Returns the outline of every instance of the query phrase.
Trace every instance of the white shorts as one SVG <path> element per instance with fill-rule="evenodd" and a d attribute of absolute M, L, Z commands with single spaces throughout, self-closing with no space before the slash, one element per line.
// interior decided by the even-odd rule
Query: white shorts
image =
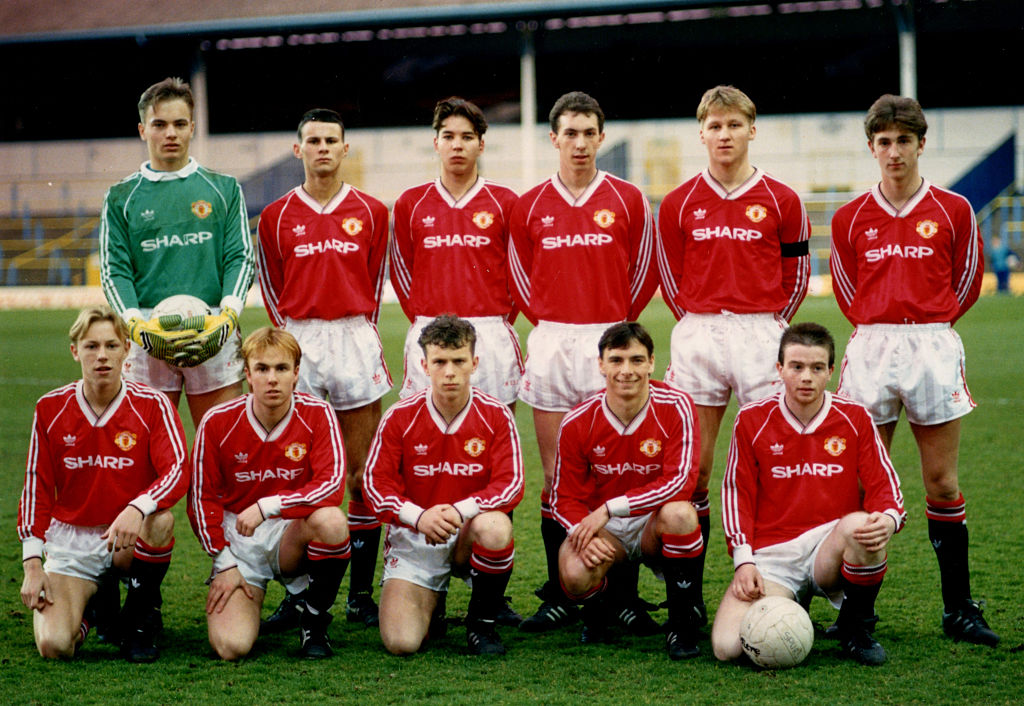
<path fill-rule="evenodd" d="M 479 357 L 479 365 L 471 380 L 471 384 L 509 405 L 516 400 L 523 371 L 523 360 L 518 335 L 510 323 L 501 316 L 487 317 L 466 317 L 476 330 L 475 354 Z M 424 327 L 434 319 L 430 317 L 417 317 L 409 329 L 405 340 L 404 357 L 404 378 L 399 397 L 404 398 L 430 386 L 429 378 L 421 365 L 423 352 L 417 341 Z"/>
<path fill-rule="evenodd" d="M 814 595 L 825 596 L 836 609 L 841 606 L 844 594 L 841 588 L 830 593 L 819 587 L 814 578 L 814 566 L 820 547 L 840 520 L 837 519 L 813 528 L 792 540 L 769 546 L 756 550 L 753 554 L 754 563 L 763 578 L 785 587 L 792 592 L 798 602 L 809 590 Z"/>
<path fill-rule="evenodd" d="M 877 425 L 895 422 L 904 406 L 908 422 L 921 425 L 939 424 L 967 415 L 976 405 L 967 388 L 965 370 L 965 353 L 960 336 L 947 324 L 903 325 L 878 324 L 857 326 L 849 340 L 841 368 L 838 393 L 864 404 Z"/>
<path fill-rule="evenodd" d="M 44 567 L 45 572 L 76 577 L 98 583 L 103 574 L 112 568 L 113 553 L 107 549 L 107 540 L 100 538 L 108 526 L 76 526 L 53 519 L 45 534 L 44 551 L 46 555 Z"/>
<path fill-rule="evenodd" d="M 667 384 L 689 393 L 696 405 L 718 407 L 727 405 L 732 390 L 740 406 L 764 398 L 779 390 L 781 382 L 775 367 L 781 335 L 786 329 L 786 323 L 773 314 L 700 314 L 686 313 L 674 327 L 671 336 L 671 360 L 664 379 Z"/>
<path fill-rule="evenodd" d="M 423 534 L 414 530 L 400 526 L 389 525 L 386 530 L 383 553 L 384 565 L 381 581 L 382 586 L 388 579 L 401 579 L 436 592 L 447 592 L 453 567 L 452 562 L 459 534 L 454 535 L 444 544 L 430 545 Z"/>
<path fill-rule="evenodd" d="M 195 367 L 180 368 L 149 355 L 138 345 L 132 344 L 123 366 L 123 375 L 128 380 L 146 384 L 165 393 L 179 392 L 183 389 L 188 394 L 202 394 L 215 391 L 235 384 L 244 379 L 244 364 L 241 354 L 241 332 L 237 328 L 234 334 L 214 357 Z M 149 317 L 152 310 L 143 310 L 143 318 Z M 214 308 L 213 312 L 219 312 L 219 308 Z"/>
<path fill-rule="evenodd" d="M 626 552 L 628 559 L 635 559 L 641 556 L 641 544 L 643 532 L 652 515 L 647 513 L 645 515 L 626 517 L 611 517 L 604 528 L 621 542 Z"/>
<path fill-rule="evenodd" d="M 615 322 L 592 324 L 570 324 L 542 321 L 529 333 L 525 368 L 518 397 L 531 407 L 544 411 L 567 412 L 591 395 L 605 389 L 606 381 L 600 373 L 598 343 L 603 333 Z"/>
<path fill-rule="evenodd" d="M 381 398 L 391 389 L 392 381 L 385 362 L 381 343 L 376 326 L 363 316 L 354 316 L 336 320 L 307 319 L 301 320 L 287 319 L 285 329 L 296 337 L 302 350 L 297 390 L 328 399 L 335 410 L 347 410 L 364 406 Z"/>
<path fill-rule="evenodd" d="M 282 539 L 292 520 L 277 517 L 267 519 L 257 527 L 252 537 L 246 537 L 239 534 L 236 529 L 237 514 L 225 511 L 222 526 L 226 540 L 230 545 L 231 552 L 238 561 L 238 569 L 247 583 L 265 591 L 271 579 L 282 580 L 279 559 L 279 552 Z"/>

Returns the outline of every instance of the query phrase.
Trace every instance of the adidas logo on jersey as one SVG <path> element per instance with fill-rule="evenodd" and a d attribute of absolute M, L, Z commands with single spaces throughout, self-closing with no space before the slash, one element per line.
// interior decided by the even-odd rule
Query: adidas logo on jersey
<path fill-rule="evenodd" d="M 73 435 L 69 434 L 63 437 L 63 440 L 66 446 L 73 446 L 76 442 L 77 438 Z"/>
<path fill-rule="evenodd" d="M 706 209 L 699 208 L 694 211 L 693 215 L 696 220 L 702 220 L 706 217 L 706 213 L 707 213 Z"/>
<path fill-rule="evenodd" d="M 878 230 L 875 228 L 868 228 L 864 233 L 865 237 L 869 240 L 873 240 L 877 239 L 878 235 Z"/>
<path fill-rule="evenodd" d="M 773 455 L 782 455 L 784 450 L 784 445 L 780 443 L 775 443 L 770 446 L 770 449 Z"/>
<path fill-rule="evenodd" d="M 888 257 L 900 257 L 906 259 L 922 259 L 930 256 L 934 254 L 934 250 L 930 247 L 924 246 L 901 246 L 898 244 L 892 244 L 879 248 L 870 249 L 865 252 L 865 257 L 868 262 L 878 262 Z"/>
<path fill-rule="evenodd" d="M 554 217 L 549 215 L 541 218 L 542 227 L 550 227 L 554 225 Z"/>
<path fill-rule="evenodd" d="M 730 228 L 729 226 L 716 226 L 714 227 L 695 229 L 692 231 L 694 239 L 698 241 L 723 238 L 747 242 L 762 239 L 762 233 L 758 230 L 739 227 Z"/>
<path fill-rule="evenodd" d="M 240 452 L 235 455 L 235 459 L 237 463 L 246 463 L 248 460 L 248 454 L 244 452 Z"/>
<path fill-rule="evenodd" d="M 141 213 L 141 217 L 143 220 L 148 222 L 154 220 L 155 216 L 155 212 L 151 209 L 146 209 Z"/>
<path fill-rule="evenodd" d="M 422 220 L 422 226 L 430 228 L 434 227 L 435 221 L 435 217 L 431 216 L 425 216 Z"/>
<path fill-rule="evenodd" d="M 414 448 L 415 452 L 419 455 L 426 455 L 428 448 L 428 444 L 417 444 Z"/>
<path fill-rule="evenodd" d="M 303 224 L 299 224 L 292 229 L 293 234 L 297 237 L 302 237 L 306 235 L 306 226 Z"/>
<path fill-rule="evenodd" d="M 606 448 L 600 445 L 593 448 L 593 453 L 597 456 L 604 456 L 606 452 Z"/>

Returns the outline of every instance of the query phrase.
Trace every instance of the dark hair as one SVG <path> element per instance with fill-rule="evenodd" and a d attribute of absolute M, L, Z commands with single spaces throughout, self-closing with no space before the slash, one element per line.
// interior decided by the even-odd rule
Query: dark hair
<path fill-rule="evenodd" d="M 903 129 L 916 135 L 919 140 L 924 137 L 928 126 L 921 107 L 918 101 L 909 97 L 886 94 L 875 101 L 870 108 L 864 122 L 865 132 L 870 142 L 876 133 L 892 128 Z"/>
<path fill-rule="evenodd" d="M 621 322 L 611 326 L 605 330 L 598 342 L 599 356 L 602 357 L 606 349 L 615 349 L 626 348 L 634 341 L 641 343 L 647 350 L 648 355 L 652 356 L 654 352 L 654 345 L 653 340 L 647 330 L 637 322 Z"/>
<path fill-rule="evenodd" d="M 556 101 L 549 114 L 551 126 L 551 131 L 557 134 L 559 130 L 559 118 L 566 113 L 577 113 L 596 116 L 598 123 L 598 131 L 603 133 L 604 129 L 605 116 L 598 102 L 588 94 L 578 91 L 573 91 L 563 95 Z"/>
<path fill-rule="evenodd" d="M 441 131 L 442 124 L 446 119 L 454 115 L 466 118 L 472 125 L 477 137 L 482 137 L 486 132 L 488 124 L 480 108 L 471 102 L 456 96 L 452 96 L 438 102 L 435 107 L 432 122 L 433 129 L 437 132 Z"/>
<path fill-rule="evenodd" d="M 834 366 L 835 354 L 835 345 L 833 337 L 825 327 L 813 322 L 801 322 L 790 327 L 784 332 L 780 341 L 778 357 L 778 363 L 784 364 L 784 352 L 786 347 L 792 345 L 800 345 L 826 348 L 828 352 L 828 364 L 830 368 Z"/>
<path fill-rule="evenodd" d="M 168 77 L 146 89 L 141 96 L 137 106 L 141 123 L 145 123 L 145 114 L 149 107 L 166 100 L 180 99 L 185 101 L 189 108 L 190 120 L 193 116 L 194 108 L 194 98 L 189 84 L 180 78 L 174 77 Z"/>
<path fill-rule="evenodd" d="M 451 314 L 445 314 L 435 318 L 423 328 L 417 342 L 425 354 L 427 345 L 435 345 L 442 348 L 455 349 L 468 345 L 471 353 L 475 353 L 476 333 L 474 326 L 468 321 Z"/>
<path fill-rule="evenodd" d="M 342 139 L 344 139 L 344 124 L 340 115 L 336 112 L 329 109 L 317 108 L 307 111 L 302 117 L 298 125 L 297 133 L 299 142 L 303 141 L 302 130 L 305 125 L 310 122 L 316 122 L 333 123 L 339 125 L 341 129 Z"/>

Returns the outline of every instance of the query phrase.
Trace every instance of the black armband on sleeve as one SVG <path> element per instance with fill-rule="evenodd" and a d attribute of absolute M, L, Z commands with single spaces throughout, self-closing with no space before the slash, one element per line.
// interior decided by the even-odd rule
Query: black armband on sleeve
<path fill-rule="evenodd" d="M 809 241 L 806 240 L 789 243 L 785 242 L 781 243 L 781 257 L 801 257 L 809 254 Z"/>

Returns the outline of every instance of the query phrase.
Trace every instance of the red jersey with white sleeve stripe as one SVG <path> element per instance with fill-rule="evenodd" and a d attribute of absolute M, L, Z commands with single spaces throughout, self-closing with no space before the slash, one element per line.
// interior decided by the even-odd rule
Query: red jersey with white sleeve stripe
<path fill-rule="evenodd" d="M 271 320 L 278 327 L 284 326 L 285 318 L 334 320 L 363 314 L 372 322 L 377 322 L 385 274 L 388 228 L 388 212 L 383 203 L 346 183 L 338 193 L 323 207 L 300 186 L 266 207 L 260 216 L 258 250 L 259 278 L 266 309 Z"/>
<path fill-rule="evenodd" d="M 164 394 L 143 384 L 123 381 L 120 390 L 100 416 L 95 413 L 83 393 L 83 381 L 77 381 L 43 395 L 36 405 L 27 461 L 25 483 L 19 506 L 18 531 L 21 541 L 36 539 L 41 543 L 52 518 L 75 526 L 97 526 L 110 524 L 127 505 L 132 504 L 145 516 L 171 507 L 186 493 L 189 480 L 188 453 L 181 421 Z"/>
<path fill-rule="evenodd" d="M 936 186 L 923 179 L 920 189 L 898 211 L 885 199 L 878 185 L 840 208 L 833 217 L 830 267 L 836 299 L 846 318 L 855 325 L 880 323 L 901 324 L 954 323 L 974 304 L 980 293 L 984 266 L 982 240 L 973 209 L 965 197 Z"/>
<path fill-rule="evenodd" d="M 514 418 L 506 405 L 476 388 L 471 388 L 469 402 L 449 425 L 433 404 L 431 389 L 427 388 L 394 404 L 382 418 L 370 448 L 363 481 L 364 495 L 381 522 L 398 523 L 414 529 L 423 511 L 438 504 L 453 504 L 466 520 L 486 511 L 510 511 L 523 498 L 524 476 L 520 442 Z"/>
<path fill-rule="evenodd" d="M 509 289 L 507 260 L 509 221 L 517 196 L 510 188 L 480 178 L 460 199 L 454 199 L 439 179 L 407 190 L 400 195 L 393 208 L 392 237 L 389 245 L 391 281 L 402 308 L 411 321 L 418 316 L 435 317 L 444 313 L 454 313 L 463 317 L 499 316 L 513 319 L 514 304 Z"/>
<path fill-rule="evenodd" d="M 222 525 L 225 510 L 237 514 L 257 502 L 264 517 L 305 518 L 318 508 L 341 505 L 344 493 L 345 455 L 341 432 L 334 411 L 325 401 L 308 394 L 295 392 L 288 413 L 270 430 L 266 430 L 254 414 L 252 393 L 213 407 L 204 417 L 197 432 L 193 448 L 193 473 L 188 502 L 188 515 L 204 551 L 216 557 L 226 546 Z"/>
<path fill-rule="evenodd" d="M 582 324 L 636 320 L 649 301 L 657 284 L 654 262 L 655 237 L 653 219 L 648 201 L 635 185 L 599 170 L 597 175 L 579 198 L 574 198 L 557 175 L 535 187 L 520 197 L 512 213 L 509 254 L 513 298 L 532 323 L 544 320 L 561 323 Z"/>
<path fill-rule="evenodd" d="M 723 523 L 729 551 L 736 565 L 750 560 L 751 552 L 793 539 L 815 527 L 857 511 L 883 512 L 893 517 L 898 532 L 906 518 L 899 480 L 867 410 L 860 404 L 826 391 L 822 408 L 806 427 L 787 409 L 783 392 L 741 407 L 736 419 L 722 489 Z"/>
<path fill-rule="evenodd" d="M 662 296 L 678 320 L 685 312 L 715 314 L 725 311 L 733 313 L 774 313 L 788 321 L 793 317 L 807 293 L 810 270 L 809 248 L 810 222 L 801 200 L 792 189 L 759 169 L 742 185 L 728 193 L 706 169 L 666 195 L 659 208 L 659 244 L 658 259 Z"/>
<path fill-rule="evenodd" d="M 591 396 L 566 415 L 559 430 L 557 456 L 550 502 L 554 518 L 569 531 L 600 504 L 606 503 L 611 516 L 626 517 L 652 513 L 670 501 L 689 500 L 696 485 L 699 454 L 699 435 L 694 404 L 686 393 L 651 380 L 649 399 L 643 408 L 627 426 L 612 413 L 606 401 L 606 391 Z"/>

